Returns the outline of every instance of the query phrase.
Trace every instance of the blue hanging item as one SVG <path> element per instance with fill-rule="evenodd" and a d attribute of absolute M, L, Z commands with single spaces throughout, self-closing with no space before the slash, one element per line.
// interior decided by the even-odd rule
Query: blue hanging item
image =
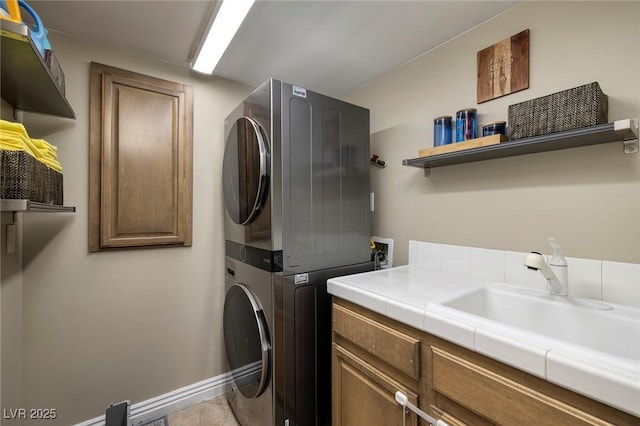
<path fill-rule="evenodd" d="M 44 29 L 43 46 L 43 48 L 46 54 L 47 49 L 48 50 L 52 50 L 51 47 L 50 43 L 48 39 L 48 31 L 45 27 Z"/>
<path fill-rule="evenodd" d="M 34 9 L 24 0 L 18 0 L 19 6 L 29 14 L 32 18 L 34 22 L 30 29 L 30 35 L 33 42 L 35 46 L 42 58 L 45 56 L 44 49 L 45 51 L 45 44 L 50 49 L 49 42 L 47 36 L 47 31 L 44 26 L 41 19 Z"/>

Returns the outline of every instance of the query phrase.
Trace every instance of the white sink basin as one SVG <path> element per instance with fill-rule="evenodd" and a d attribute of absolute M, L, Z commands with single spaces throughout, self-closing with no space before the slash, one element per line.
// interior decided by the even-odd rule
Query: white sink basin
<path fill-rule="evenodd" d="M 440 302 L 441 306 L 475 317 L 475 322 L 486 323 L 486 319 L 499 325 L 523 330 L 557 340 L 629 360 L 635 363 L 640 362 L 640 310 L 617 305 L 611 305 L 584 299 L 576 299 L 549 295 L 506 285 L 494 284 Z"/>

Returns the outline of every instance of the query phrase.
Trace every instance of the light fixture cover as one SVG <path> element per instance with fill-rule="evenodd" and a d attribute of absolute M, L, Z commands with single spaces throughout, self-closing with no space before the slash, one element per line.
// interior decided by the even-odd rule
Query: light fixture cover
<path fill-rule="evenodd" d="M 208 74 L 212 74 L 219 61 L 251 8 L 255 0 L 225 0 L 222 3 L 216 15 L 202 44 L 195 61 L 191 66 L 194 71 Z"/>

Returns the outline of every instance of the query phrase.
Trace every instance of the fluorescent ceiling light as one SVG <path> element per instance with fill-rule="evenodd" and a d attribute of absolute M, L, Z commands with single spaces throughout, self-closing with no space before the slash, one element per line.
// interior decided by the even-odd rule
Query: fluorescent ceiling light
<path fill-rule="evenodd" d="M 201 73 L 212 74 L 215 68 L 253 4 L 255 0 L 224 0 L 222 3 L 211 25 L 194 63 L 192 65 L 192 69 Z"/>

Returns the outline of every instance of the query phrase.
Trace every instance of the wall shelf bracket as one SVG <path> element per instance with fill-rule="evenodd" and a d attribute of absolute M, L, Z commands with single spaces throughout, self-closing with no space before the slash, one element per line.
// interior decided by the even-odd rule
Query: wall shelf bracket
<path fill-rule="evenodd" d="M 624 149 L 624 154 L 634 154 L 639 152 L 639 122 L 638 118 L 631 118 L 629 119 L 619 120 L 614 122 L 614 129 L 617 131 L 623 131 L 628 130 L 629 132 L 623 141 Z"/>
<path fill-rule="evenodd" d="M 623 142 L 624 146 L 624 153 L 627 154 L 634 154 L 639 152 L 639 144 L 638 139 L 635 139 L 631 140 L 626 140 Z"/>

